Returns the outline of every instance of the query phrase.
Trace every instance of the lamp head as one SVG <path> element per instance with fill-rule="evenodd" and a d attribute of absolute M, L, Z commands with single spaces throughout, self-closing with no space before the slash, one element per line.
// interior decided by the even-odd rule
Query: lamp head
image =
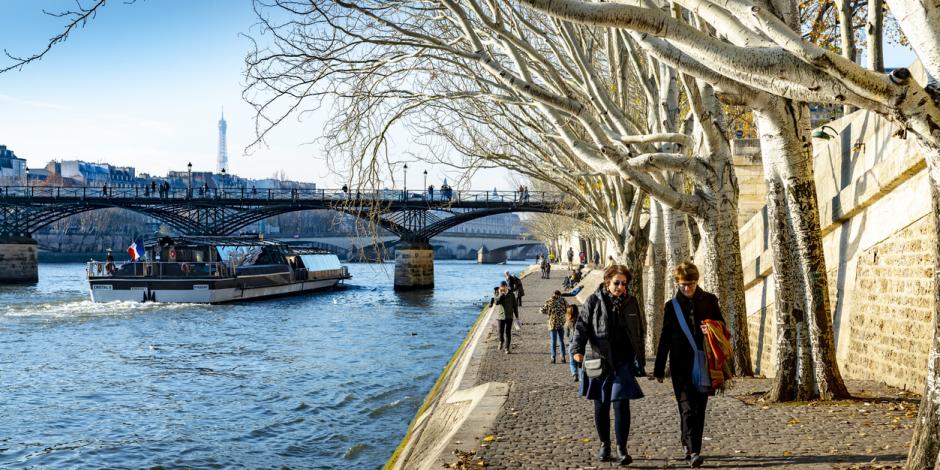
<path fill-rule="evenodd" d="M 188 171 L 189 170 L 191 170 L 192 166 L 191 162 L 187 164 Z"/>
<path fill-rule="evenodd" d="M 821 129 L 816 129 L 818 130 L 813 131 L 812 136 L 814 138 L 819 138 L 825 140 L 830 140 L 831 136 Z"/>

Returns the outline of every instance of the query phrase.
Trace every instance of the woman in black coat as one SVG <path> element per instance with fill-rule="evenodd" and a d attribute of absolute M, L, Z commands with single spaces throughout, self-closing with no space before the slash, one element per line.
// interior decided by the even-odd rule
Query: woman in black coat
<path fill-rule="evenodd" d="M 636 298 L 626 291 L 632 275 L 624 265 L 614 265 L 604 270 L 604 282 L 584 304 L 571 339 L 570 350 L 576 362 L 583 362 L 586 344 L 590 343 L 592 353 L 590 359 L 602 359 L 605 366 L 605 374 L 591 379 L 583 373 L 580 388 L 581 395 L 594 401 L 594 419 L 597 433 L 602 446 L 598 457 L 603 461 L 609 460 L 611 455 L 610 440 L 610 409 L 613 405 L 618 457 L 620 465 L 627 465 L 633 461 L 625 450 L 630 426 L 630 415 L 629 400 L 642 398 L 643 394 L 635 377 L 645 375 L 645 323 Z"/>
<path fill-rule="evenodd" d="M 666 303 L 664 308 L 663 327 L 658 346 L 653 376 L 660 382 L 664 381 L 666 361 L 668 356 L 672 382 L 680 417 L 682 443 L 685 448 L 685 458 L 693 468 L 701 466 L 704 461 L 700 454 L 708 396 L 714 393 L 698 391 L 693 382 L 693 364 L 695 355 L 688 337 L 678 321 L 681 315 L 700 352 L 704 349 L 704 320 L 715 320 L 724 322 L 716 296 L 697 287 L 699 278 L 699 271 L 693 263 L 683 262 L 675 269 L 674 276 L 679 287 L 674 299 Z M 681 312 L 678 317 L 674 308 L 673 300 L 679 304 Z"/>

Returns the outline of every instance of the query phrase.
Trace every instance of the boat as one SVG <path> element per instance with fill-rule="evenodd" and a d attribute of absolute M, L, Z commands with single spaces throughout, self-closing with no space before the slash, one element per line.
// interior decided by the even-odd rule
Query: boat
<path fill-rule="evenodd" d="M 317 247 L 290 244 L 278 241 L 238 237 L 163 237 L 144 245 L 144 251 L 139 260 L 126 262 L 119 266 L 112 261 L 105 262 L 93 261 L 86 264 L 86 273 L 93 302 L 128 301 L 182 303 L 219 303 L 267 298 L 278 296 L 301 294 L 343 286 L 344 281 L 351 278 L 347 268 L 341 264 L 336 254 Z"/>

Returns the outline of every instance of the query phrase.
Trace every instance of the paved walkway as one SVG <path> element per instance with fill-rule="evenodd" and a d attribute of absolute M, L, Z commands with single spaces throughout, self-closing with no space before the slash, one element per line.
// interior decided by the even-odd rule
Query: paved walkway
<path fill-rule="evenodd" d="M 704 468 L 796 468 L 800 469 L 899 468 L 906 458 L 918 401 L 916 397 L 868 382 L 849 382 L 851 391 L 862 399 L 831 404 L 767 405 L 757 402 L 756 397 L 771 385 L 768 379 L 740 379 L 730 395 L 710 398 L 703 446 Z M 616 468 L 615 464 L 597 462 L 594 456 L 599 446 L 593 427 L 591 402 L 577 396 L 577 384 L 571 378 L 567 364 L 551 364 L 548 351 L 550 342 L 545 318 L 537 312 L 542 303 L 560 283 L 561 279 L 541 280 L 537 274 L 524 279 L 527 293 L 521 314 L 522 331 L 514 332 L 512 355 L 498 353 L 495 329 L 488 337 L 478 383 L 496 381 L 510 383 L 509 397 L 491 432 L 494 437 L 477 450 L 476 459 L 482 458 L 487 468 Z M 664 384 L 640 379 L 647 398 L 631 402 L 632 422 L 628 451 L 635 459 L 630 468 L 682 468 L 681 454 L 676 406 L 668 380 Z M 478 461 L 466 468 L 478 468 Z"/>

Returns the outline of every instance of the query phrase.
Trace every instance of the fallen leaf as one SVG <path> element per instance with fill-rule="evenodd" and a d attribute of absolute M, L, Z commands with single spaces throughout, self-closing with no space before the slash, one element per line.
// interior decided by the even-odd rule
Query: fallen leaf
<path fill-rule="evenodd" d="M 483 441 L 486 442 L 490 442 L 496 439 L 494 435 L 490 435 L 483 438 Z"/>

